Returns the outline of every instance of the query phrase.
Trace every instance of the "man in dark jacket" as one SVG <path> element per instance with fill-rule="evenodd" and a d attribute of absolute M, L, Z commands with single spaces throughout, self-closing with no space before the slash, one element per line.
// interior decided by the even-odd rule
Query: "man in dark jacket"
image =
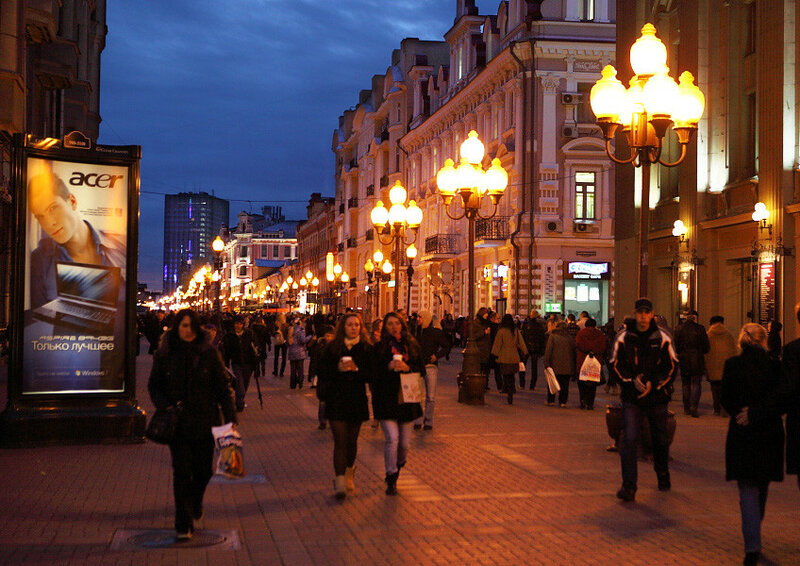
<path fill-rule="evenodd" d="M 240 412 L 244 410 L 244 398 L 248 389 L 250 380 L 257 361 L 257 353 L 254 341 L 253 335 L 249 329 L 244 328 L 244 321 L 240 316 L 234 320 L 233 332 L 226 334 L 222 340 L 221 351 L 226 366 L 230 365 L 235 377 L 236 410 Z"/>
<path fill-rule="evenodd" d="M 544 322 L 540 317 L 537 310 L 529 311 L 527 318 L 523 321 L 522 328 L 522 335 L 529 353 L 528 361 L 531 368 L 530 390 L 534 390 L 536 384 L 538 379 L 538 363 L 539 359 L 544 353 L 546 342 L 545 326 Z M 525 372 L 519 372 L 520 388 L 524 390 L 525 384 Z"/>
<path fill-rule="evenodd" d="M 639 437 L 643 418 L 648 418 L 652 439 L 654 466 L 657 475 L 659 491 L 667 491 L 672 487 L 668 468 L 669 450 L 669 439 L 667 431 L 668 404 L 670 400 L 677 360 L 671 337 L 655 325 L 652 301 L 646 298 L 639 298 L 635 303 L 635 320 L 630 322 L 617 336 L 612 352 L 611 369 L 621 384 L 621 397 L 623 408 L 624 429 L 620 450 L 623 484 L 616 496 L 625 501 L 634 501 L 637 488 L 637 457 Z"/>
<path fill-rule="evenodd" d="M 420 347 L 422 360 L 425 364 L 425 373 L 423 377 L 426 391 L 426 401 L 424 411 L 424 417 L 419 417 L 414 424 L 414 429 L 432 430 L 433 426 L 433 420 L 436 388 L 438 373 L 438 361 L 449 352 L 451 345 L 442 329 L 435 327 L 433 323 L 433 314 L 429 311 L 420 311 L 419 316 L 419 326 L 417 337 Z"/>
<path fill-rule="evenodd" d="M 698 407 L 702 391 L 702 378 L 706 374 L 705 363 L 705 356 L 710 350 L 709 341 L 705 327 L 697 322 L 698 312 L 693 310 L 687 314 L 685 322 L 675 329 L 675 348 L 678 354 L 681 377 L 684 414 L 699 418 Z"/>
<path fill-rule="evenodd" d="M 786 424 L 786 474 L 798 475 L 798 483 L 800 487 L 800 338 L 786 344 L 783 349 L 782 372 L 785 385 L 788 389 L 785 399 L 788 405 Z M 795 307 L 795 315 L 800 324 L 800 302 Z"/>

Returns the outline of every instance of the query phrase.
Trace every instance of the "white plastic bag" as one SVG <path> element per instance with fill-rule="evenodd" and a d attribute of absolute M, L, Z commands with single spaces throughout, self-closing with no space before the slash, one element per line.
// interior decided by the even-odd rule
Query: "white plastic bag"
<path fill-rule="evenodd" d="M 234 427 L 233 423 L 228 423 L 221 426 L 212 427 L 212 433 L 214 438 L 217 455 L 215 469 L 215 474 L 224 476 L 230 478 L 239 478 L 244 476 L 243 447 L 242 437 Z"/>
<path fill-rule="evenodd" d="M 600 383 L 601 379 L 602 367 L 599 361 L 592 354 L 588 354 L 585 359 L 580 369 L 579 377 L 579 381 L 587 381 L 596 383 Z"/>
<path fill-rule="evenodd" d="M 554 371 L 551 367 L 545 367 L 545 375 L 547 380 L 548 390 L 551 395 L 557 394 L 561 389 L 556 377 Z"/>

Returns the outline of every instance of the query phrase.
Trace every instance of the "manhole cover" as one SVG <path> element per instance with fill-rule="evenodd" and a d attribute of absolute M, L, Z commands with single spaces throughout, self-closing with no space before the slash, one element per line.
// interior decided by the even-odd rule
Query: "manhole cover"
<path fill-rule="evenodd" d="M 250 475 L 246 475 L 241 478 L 229 478 L 218 475 L 214 475 L 209 483 L 222 485 L 233 484 L 262 484 L 266 483 L 266 478 L 264 474 L 254 474 Z"/>
<path fill-rule="evenodd" d="M 195 532 L 190 540 L 177 542 L 174 530 L 159 529 L 151 530 L 120 530 L 116 531 L 111 543 L 111 550 L 140 550 L 174 548 L 178 549 L 214 547 L 221 550 L 239 550 L 240 544 L 237 531 L 199 530 Z"/>

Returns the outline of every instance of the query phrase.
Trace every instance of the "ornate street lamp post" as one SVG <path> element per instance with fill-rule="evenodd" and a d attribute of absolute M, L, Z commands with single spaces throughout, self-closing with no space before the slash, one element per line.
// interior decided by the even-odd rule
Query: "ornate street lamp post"
<path fill-rule="evenodd" d="M 378 235 L 379 241 L 384 245 L 394 244 L 395 250 L 395 260 L 399 265 L 401 246 L 410 244 L 416 241 L 417 232 L 423 217 L 422 211 L 412 199 L 406 205 L 407 191 L 398 180 L 390 190 L 389 197 L 391 208 L 387 210 L 382 201 L 378 202 L 371 212 L 371 221 Z M 398 281 L 395 282 L 393 305 L 396 311 L 398 307 Z M 410 241 L 405 238 L 408 229 L 412 231 L 413 237 Z"/>
<path fill-rule="evenodd" d="M 485 153 L 484 144 L 479 140 L 476 132 L 472 130 L 460 148 L 461 161 L 456 168 L 451 158 L 446 160 L 444 166 L 437 174 L 436 182 L 448 216 L 452 219 L 457 220 L 466 217 L 468 221 L 468 321 L 470 325 L 475 314 L 475 273 L 474 260 L 475 224 L 476 218 L 489 219 L 497 213 L 498 204 L 503 195 L 508 183 L 508 175 L 502 167 L 498 158 L 494 159 L 490 167 L 484 171 L 482 165 Z M 472 336 L 468 336 L 460 379 L 460 396 L 469 404 L 484 404 L 484 393 L 488 377 L 480 372 L 480 354 Z M 481 214 L 480 210 L 483 199 L 487 194 L 493 206 L 492 213 L 486 216 Z M 457 193 L 460 197 L 462 213 L 455 215 L 450 212 L 450 205 Z"/>
<path fill-rule="evenodd" d="M 647 296 L 647 287 L 650 165 L 656 163 L 669 167 L 677 166 L 684 160 L 689 142 L 696 131 L 698 122 L 703 113 L 705 101 L 702 92 L 693 84 L 694 78 L 687 70 L 681 73 L 678 84 L 669 75 L 666 46 L 656 36 L 656 29 L 651 23 L 643 25 L 641 37 L 630 48 L 630 62 L 635 74 L 631 79 L 627 90 L 616 77 L 617 71 L 609 64 L 602 71 L 602 76 L 591 89 L 590 104 L 606 140 L 606 151 L 610 159 L 619 164 L 629 163 L 642 168 L 637 289 L 638 296 Z M 682 149 L 677 161 L 669 162 L 662 159 L 663 139 L 671 125 Z M 615 133 L 621 127 L 630 148 L 630 158 L 618 159 L 611 148 Z"/>
<path fill-rule="evenodd" d="M 375 318 L 380 318 L 380 283 L 384 280 L 388 280 L 393 269 L 393 267 L 389 260 L 385 260 L 381 250 L 376 250 L 371 258 L 366 261 L 364 267 L 368 281 L 368 306 L 367 310 L 371 311 L 373 288 L 373 281 L 377 287 L 375 306 Z"/>
<path fill-rule="evenodd" d="M 223 251 L 225 244 L 219 235 L 213 241 L 211 247 L 215 255 L 214 276 L 215 298 L 214 303 L 216 312 L 219 313 L 220 309 L 220 293 L 221 295 L 220 283 L 222 266 L 221 259 L 221 252 Z"/>
<path fill-rule="evenodd" d="M 344 285 L 348 283 L 350 279 L 348 274 L 343 269 L 341 265 L 337 262 L 330 271 L 326 271 L 326 278 L 329 283 L 329 291 L 332 300 L 334 315 L 338 315 L 338 299 L 336 295 L 340 292 Z"/>
<path fill-rule="evenodd" d="M 412 265 L 414 259 L 419 254 L 413 243 L 406 249 L 406 255 L 408 259 L 408 266 L 406 271 L 408 280 L 407 287 L 407 306 L 406 310 L 410 316 L 411 310 L 410 304 L 411 298 L 411 288 L 413 284 L 413 278 L 414 270 Z"/>

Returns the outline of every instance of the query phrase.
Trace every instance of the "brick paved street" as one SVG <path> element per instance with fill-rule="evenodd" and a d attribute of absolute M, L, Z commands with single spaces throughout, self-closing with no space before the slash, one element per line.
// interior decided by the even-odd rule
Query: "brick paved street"
<path fill-rule="evenodd" d="M 383 495 L 382 433 L 368 424 L 362 429 L 357 476 L 360 493 L 339 503 L 332 496 L 331 432 L 317 430 L 314 390 L 289 391 L 287 380 L 264 379 L 265 409 L 259 410 L 253 386 L 242 421 L 248 475 L 264 475 L 262 483 L 212 484 L 207 492 L 205 528 L 239 533 L 240 550 L 165 549 L 147 550 L 113 550 L 110 541 L 118 530 L 170 528 L 173 520 L 168 449 L 154 444 L 56 447 L 0 451 L 3 488 L 0 494 L 0 564 L 237 564 L 333 565 L 348 564 L 739 564 L 743 555 L 736 488 L 724 482 L 724 440 L 727 420 L 710 416 L 707 391 L 699 420 L 679 415 L 672 465 L 673 491 L 658 493 L 651 465 L 640 462 L 640 485 L 635 504 L 623 504 L 613 496 L 620 483 L 618 454 L 608 453 L 603 408 L 610 399 L 600 395 L 595 412 L 578 411 L 576 389 L 567 409 L 545 407 L 542 381 L 536 392 L 519 394 L 512 407 L 493 392 L 484 408 L 456 404 L 455 373 L 461 358 L 454 357 L 441 371 L 435 431 L 415 434 L 409 461 L 400 478 L 398 498 Z M 765 564 L 800 564 L 800 495 L 793 477 L 782 484 L 773 484 L 763 528 Z M 138 360 L 140 404 L 151 410 L 145 389 L 151 359 L 144 354 Z"/>

